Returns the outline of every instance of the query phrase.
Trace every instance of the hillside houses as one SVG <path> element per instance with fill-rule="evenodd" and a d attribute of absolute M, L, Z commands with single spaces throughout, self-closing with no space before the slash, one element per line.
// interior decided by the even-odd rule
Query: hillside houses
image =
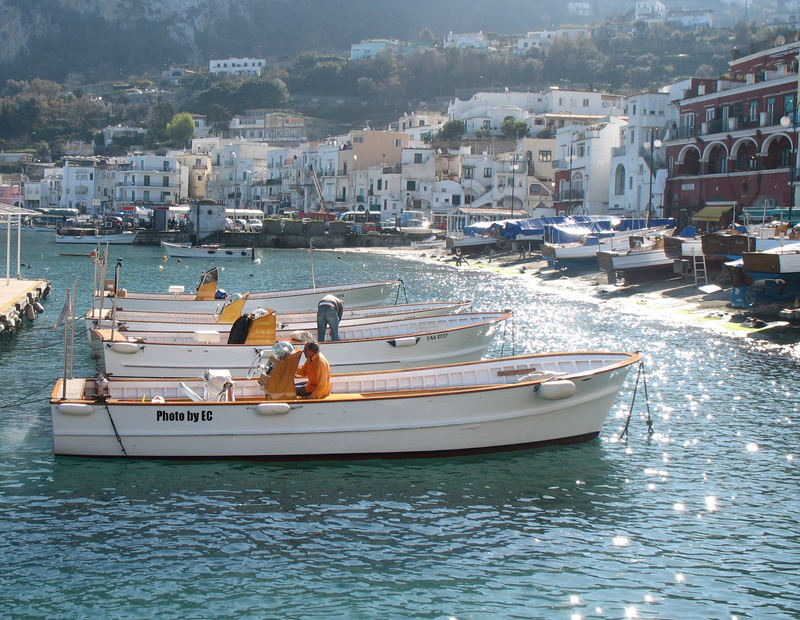
<path fill-rule="evenodd" d="M 718 228 L 746 210 L 766 209 L 779 214 L 798 205 L 797 145 L 800 122 L 796 108 L 798 88 L 797 58 L 800 44 L 790 43 L 733 59 L 728 74 L 715 80 L 694 78 L 625 97 L 601 92 L 551 88 L 541 92 L 478 93 L 468 100 L 453 99 L 446 114 L 422 111 L 405 114 L 387 130 L 358 129 L 314 143 L 283 135 L 194 138 L 191 149 L 160 154 L 134 152 L 119 158 L 70 157 L 61 165 L 41 168 L 29 163 L 23 191 L 25 207 L 63 207 L 94 215 L 132 208 L 159 208 L 208 198 L 232 208 L 255 208 L 268 217 L 287 211 L 340 213 L 366 210 L 389 222 L 408 211 L 422 211 L 434 222 L 443 223 L 455 210 L 471 208 L 524 216 L 564 214 L 612 214 L 622 216 L 672 216 L 682 224 L 702 222 L 705 227 Z M 468 139 L 447 149 L 432 140 L 446 120 L 464 120 Z M 507 116 L 526 122 L 531 137 L 500 140 L 499 127 Z M 249 118 L 267 121 L 272 113 L 260 111 Z"/>

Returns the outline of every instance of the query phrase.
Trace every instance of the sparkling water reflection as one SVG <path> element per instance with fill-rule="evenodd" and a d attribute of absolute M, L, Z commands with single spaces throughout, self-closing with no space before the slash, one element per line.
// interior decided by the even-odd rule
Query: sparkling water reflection
<path fill-rule="evenodd" d="M 288 464 L 99 460 L 53 457 L 46 385 L 61 373 L 61 333 L 47 328 L 60 309 L 64 288 L 77 279 L 85 301 L 93 268 L 86 257 L 58 257 L 54 246 L 32 232 L 24 238 L 23 260 L 37 276 L 47 266 L 56 291 L 35 327 L 0 341 L 3 405 L 23 401 L 0 410 L 0 552 L 7 563 L 0 576 L 0 596 L 6 616 L 116 616 L 507 617 L 660 617 L 665 618 L 796 617 L 800 599 L 796 576 L 800 546 L 797 516 L 797 362 L 758 344 L 641 313 L 623 313 L 611 301 L 599 304 L 564 296 L 529 279 L 413 262 L 401 257 L 352 252 L 315 253 L 316 283 L 402 277 L 409 300 L 469 298 L 479 310 L 515 309 L 515 320 L 496 336 L 492 354 L 563 349 L 642 350 L 656 434 L 648 440 L 643 403 L 636 403 L 628 441 L 617 441 L 629 411 L 635 373 L 631 374 L 598 442 L 492 456 L 426 460 Z M 225 265 L 220 286 L 233 291 L 310 285 L 308 252 L 261 250 L 261 264 Z M 120 248 L 111 254 L 123 258 L 123 287 L 164 291 L 169 284 L 195 285 L 201 266 L 194 261 L 164 261 L 158 248 Z M 79 337 L 75 370 L 91 372 L 88 345 Z"/>

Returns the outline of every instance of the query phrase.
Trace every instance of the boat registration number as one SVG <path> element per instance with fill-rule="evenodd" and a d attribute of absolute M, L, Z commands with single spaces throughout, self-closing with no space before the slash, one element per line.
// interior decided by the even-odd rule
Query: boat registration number
<path fill-rule="evenodd" d="M 446 333 L 441 333 L 437 334 L 434 334 L 426 336 L 426 340 L 430 341 L 433 340 L 439 340 L 447 338 L 448 334 Z"/>

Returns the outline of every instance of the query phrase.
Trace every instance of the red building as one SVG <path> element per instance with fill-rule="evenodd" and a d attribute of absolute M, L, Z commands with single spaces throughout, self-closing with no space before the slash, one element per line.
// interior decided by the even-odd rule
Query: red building
<path fill-rule="evenodd" d="M 693 79 L 679 105 L 679 123 L 671 128 L 665 141 L 668 176 L 665 193 L 665 215 L 676 218 L 679 224 L 694 222 L 712 230 L 728 225 L 733 217 L 739 217 L 746 208 L 775 208 L 794 206 L 794 185 L 800 178 L 796 171 L 799 119 L 796 110 L 798 95 L 798 54 L 800 43 L 795 42 L 731 60 L 729 74 L 718 79 Z M 793 213 L 800 217 L 800 208 Z"/>

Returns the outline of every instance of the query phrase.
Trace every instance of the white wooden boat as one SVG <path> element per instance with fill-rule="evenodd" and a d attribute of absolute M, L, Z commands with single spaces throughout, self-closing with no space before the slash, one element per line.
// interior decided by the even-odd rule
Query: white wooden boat
<path fill-rule="evenodd" d="M 380 305 L 399 287 L 399 281 L 367 282 L 310 288 L 247 293 L 244 311 L 251 311 L 259 307 L 267 307 L 279 313 L 315 311 L 321 298 L 327 294 L 333 294 L 342 299 L 348 308 L 353 308 Z M 120 294 L 116 296 L 116 307 L 121 310 L 171 312 L 215 312 L 225 300 L 216 298 L 216 280 L 209 291 L 199 290 L 197 294 L 183 294 L 183 287 L 169 287 L 174 291 L 169 293 L 155 293 L 133 292 L 120 290 Z M 103 303 L 105 307 L 112 306 L 113 291 L 108 293 Z"/>
<path fill-rule="evenodd" d="M 80 244 L 103 245 L 107 244 L 114 245 L 128 245 L 133 243 L 137 233 L 130 231 L 125 231 L 118 233 L 95 233 L 90 230 L 88 231 L 81 231 L 74 234 L 55 234 L 55 242 L 59 244 Z"/>
<path fill-rule="evenodd" d="M 666 255 L 664 244 L 664 234 L 643 237 L 636 235 L 629 237 L 630 247 L 627 251 L 601 251 L 597 253 L 597 259 L 600 269 L 608 273 L 610 278 L 617 272 L 622 273 L 627 280 L 645 275 L 652 274 L 658 271 L 672 271 L 674 266 L 674 259 Z"/>
<path fill-rule="evenodd" d="M 488 248 L 493 248 L 497 247 L 497 239 L 488 235 L 478 235 L 474 236 L 462 235 L 446 235 L 445 240 L 446 248 L 452 251 L 450 253 L 473 253 L 481 251 Z"/>
<path fill-rule="evenodd" d="M 550 262 L 584 261 L 595 260 L 599 251 L 611 252 L 616 251 L 626 252 L 631 249 L 630 242 L 630 236 L 644 236 L 656 234 L 667 230 L 666 226 L 657 228 L 616 231 L 612 234 L 600 235 L 594 234 L 588 235 L 579 241 L 564 243 L 558 243 L 544 242 L 541 246 L 541 253 Z"/>
<path fill-rule="evenodd" d="M 218 245 L 197 245 L 174 243 L 161 241 L 161 245 L 166 251 L 168 256 L 174 258 L 201 258 L 214 260 L 221 259 L 238 259 L 255 260 L 255 247 L 250 247 L 240 248 L 226 247 Z"/>
<path fill-rule="evenodd" d="M 744 270 L 756 279 L 761 279 L 779 277 L 788 277 L 794 279 L 800 276 L 800 241 L 787 242 L 782 246 L 776 247 L 760 252 L 745 252 L 742 256 L 742 262 Z"/>
<path fill-rule="evenodd" d="M 533 447 L 546 444 L 586 441 L 597 436 L 632 364 L 639 362 L 638 354 L 596 352 L 554 353 L 396 371 L 332 375 L 332 393 L 325 399 L 295 400 L 292 386 L 300 352 L 281 360 L 270 373 L 257 380 L 229 380 L 225 374 L 208 372 L 209 382 L 147 379 L 73 379 L 57 381 L 51 396 L 54 453 L 63 455 L 137 457 L 296 459 L 443 455 Z"/>
<path fill-rule="evenodd" d="M 89 310 L 85 317 L 87 329 L 119 327 L 123 326 L 129 330 L 170 331 L 220 330 L 227 332 L 231 326 L 242 314 L 246 298 L 242 297 L 225 305 L 218 313 L 181 313 L 130 311 L 116 311 L 114 323 L 111 317 L 113 313 L 111 308 Z M 455 301 L 453 302 L 432 302 L 345 309 L 340 324 L 342 326 L 362 324 L 393 319 L 407 319 L 462 312 L 472 303 L 468 301 Z M 280 313 L 276 320 L 279 329 L 289 329 L 290 324 L 316 324 L 316 312 Z"/>
<path fill-rule="evenodd" d="M 511 317 L 511 313 L 467 313 L 345 327 L 339 330 L 340 340 L 319 343 L 334 372 L 355 372 L 366 368 L 377 369 L 403 368 L 433 363 L 446 363 L 478 359 L 485 353 L 498 326 Z M 268 322 L 253 325 L 243 344 L 221 344 L 219 335 L 196 332 L 142 332 L 139 338 L 131 340 L 123 332 L 108 330 L 93 330 L 93 338 L 101 352 L 102 370 L 117 377 L 178 377 L 197 376 L 206 368 L 227 368 L 235 376 L 244 376 L 257 361 L 260 352 L 277 341 L 292 339 L 293 334 L 275 330 L 274 314 L 271 329 Z"/>
<path fill-rule="evenodd" d="M 430 236 L 430 237 L 416 241 L 411 242 L 410 246 L 414 249 L 437 249 L 445 247 L 446 240 L 442 237 Z"/>

